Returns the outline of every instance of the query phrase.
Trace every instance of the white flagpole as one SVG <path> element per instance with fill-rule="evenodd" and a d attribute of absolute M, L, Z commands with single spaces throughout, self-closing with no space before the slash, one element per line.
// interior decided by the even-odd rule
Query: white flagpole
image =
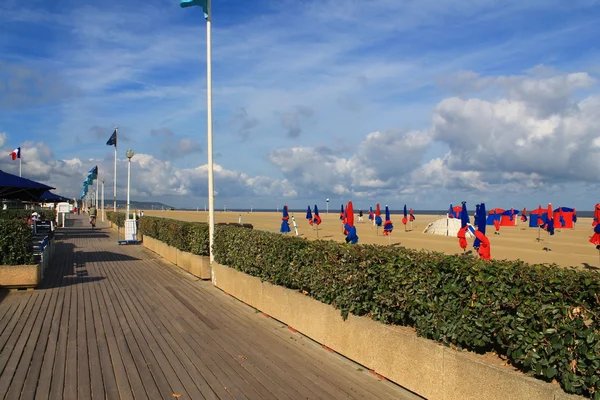
<path fill-rule="evenodd" d="M 102 218 L 102 222 L 106 221 L 105 220 L 105 211 L 104 192 L 104 186 L 105 180 L 103 177 L 102 182 L 102 188 L 101 195 L 102 199 L 101 200 Z"/>
<path fill-rule="evenodd" d="M 22 177 L 22 157 L 19 157 L 19 176 Z"/>
<path fill-rule="evenodd" d="M 113 211 L 116 212 L 117 210 L 117 200 L 116 202 L 117 196 L 117 143 L 116 143 L 115 142 L 114 151 L 114 169 L 113 190 Z M 116 137 L 118 143 L 118 127 L 115 127 Z"/>
<path fill-rule="evenodd" d="M 211 5 L 211 0 L 207 0 L 208 16 L 206 23 L 207 31 L 207 109 L 207 144 L 208 166 L 208 191 L 209 213 L 209 229 L 210 263 L 214 261 L 213 245 L 214 241 L 214 187 L 213 164 L 213 150 L 212 117 L 212 82 L 211 59 L 211 22 L 212 18 Z"/>
<path fill-rule="evenodd" d="M 99 206 L 99 200 L 98 196 L 99 192 L 99 180 L 97 175 L 96 180 L 96 187 L 95 202 L 95 206 L 97 210 Z"/>

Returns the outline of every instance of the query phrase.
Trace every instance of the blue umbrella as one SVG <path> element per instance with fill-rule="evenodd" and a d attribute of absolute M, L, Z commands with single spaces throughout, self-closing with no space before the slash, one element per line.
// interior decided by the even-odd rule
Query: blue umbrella
<path fill-rule="evenodd" d="M 449 218 L 453 218 L 454 217 L 453 210 L 453 205 L 454 204 L 450 203 L 450 208 L 449 206 L 448 214 Z"/>
<path fill-rule="evenodd" d="M 469 224 L 470 223 L 470 219 L 468 213 L 466 205 L 466 202 L 462 202 L 461 221 L 461 228 L 463 228 Z"/>
<path fill-rule="evenodd" d="M 486 224 L 487 213 L 486 211 L 485 204 L 481 203 L 477 209 L 476 218 L 477 230 L 484 234 L 485 236 Z M 474 241 L 473 246 L 475 249 L 479 249 L 481 243 L 480 240 L 476 238 Z"/>
<path fill-rule="evenodd" d="M 310 206 L 308 206 L 306 215 L 306 219 L 310 221 L 312 221 L 313 218 L 312 215 L 311 211 Z"/>
<path fill-rule="evenodd" d="M 345 217 L 344 207 L 342 203 L 341 207 L 340 218 L 340 220 L 343 220 Z"/>
<path fill-rule="evenodd" d="M 283 208 L 283 216 L 280 231 L 282 233 L 289 233 L 291 230 L 288 223 L 289 218 L 287 205 L 286 204 Z"/>

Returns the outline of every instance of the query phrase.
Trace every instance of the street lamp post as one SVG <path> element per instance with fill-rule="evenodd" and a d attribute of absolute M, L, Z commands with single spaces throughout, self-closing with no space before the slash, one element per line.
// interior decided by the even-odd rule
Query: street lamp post
<path fill-rule="evenodd" d="M 328 214 L 328 205 L 330 200 L 328 197 L 326 200 L 326 214 Z"/>
<path fill-rule="evenodd" d="M 130 219 L 130 188 L 131 166 L 131 159 L 134 155 L 135 154 L 133 150 L 129 149 L 130 150 L 127 150 L 125 154 L 128 159 L 128 167 L 127 188 L 127 198 L 126 215 L 126 219 Z"/>
<path fill-rule="evenodd" d="M 101 194 L 101 200 L 102 218 L 102 222 L 106 221 L 105 220 L 105 211 L 104 194 L 104 190 L 105 178 L 102 178 L 101 183 L 102 181 Z"/>

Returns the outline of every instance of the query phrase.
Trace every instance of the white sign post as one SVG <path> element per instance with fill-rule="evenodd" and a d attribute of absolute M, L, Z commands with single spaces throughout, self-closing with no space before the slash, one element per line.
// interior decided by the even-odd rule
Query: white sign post
<path fill-rule="evenodd" d="M 62 221 L 61 226 L 65 228 L 65 215 L 71 212 L 71 207 L 69 203 L 65 202 L 61 202 L 56 205 L 57 220 L 56 221 L 57 225 L 59 222 L 59 217 L 62 217 Z"/>

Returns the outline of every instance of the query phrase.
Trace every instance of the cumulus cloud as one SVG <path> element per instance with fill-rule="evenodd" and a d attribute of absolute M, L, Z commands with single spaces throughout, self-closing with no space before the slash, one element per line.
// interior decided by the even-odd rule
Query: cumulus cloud
<path fill-rule="evenodd" d="M 268 158 L 291 183 L 301 188 L 300 192 L 369 195 L 382 196 L 407 193 L 433 193 L 441 188 L 451 190 L 477 193 L 526 191 L 568 182 L 597 182 L 597 172 L 600 167 L 600 136 L 596 127 L 600 114 L 600 97 L 592 95 L 584 98 L 577 98 L 576 91 L 594 86 L 595 80 L 586 73 L 557 74 L 547 69 L 534 73 L 544 75 L 538 77 L 531 75 L 489 78 L 481 78 L 474 74 L 465 74 L 464 80 L 473 82 L 471 88 L 484 92 L 491 86 L 502 89 L 504 97 L 497 99 L 473 96 L 469 98 L 453 97 L 444 99 L 434 107 L 431 125 L 427 130 L 406 132 L 395 130 L 369 133 L 349 155 L 344 156 L 333 153 L 326 148 L 302 147 L 273 150 Z M 445 156 L 425 157 L 432 148 L 447 148 Z"/>

